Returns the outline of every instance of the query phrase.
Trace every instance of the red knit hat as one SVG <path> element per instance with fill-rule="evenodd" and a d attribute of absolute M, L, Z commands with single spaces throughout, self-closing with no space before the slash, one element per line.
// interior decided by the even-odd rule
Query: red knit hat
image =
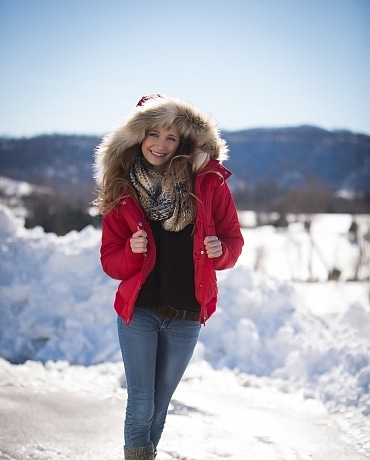
<path fill-rule="evenodd" d="M 143 96 L 136 105 L 136 107 L 139 107 L 144 105 L 146 101 L 157 98 L 159 97 L 159 98 L 163 97 L 162 95 L 158 93 L 153 93 L 155 94 L 146 95 L 148 96 Z"/>

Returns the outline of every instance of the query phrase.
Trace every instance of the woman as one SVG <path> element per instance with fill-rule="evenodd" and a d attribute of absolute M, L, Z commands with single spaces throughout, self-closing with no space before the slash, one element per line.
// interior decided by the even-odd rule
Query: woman
<path fill-rule="evenodd" d="M 101 264 L 108 276 L 121 281 L 116 292 L 114 305 L 117 315 L 119 338 L 126 375 L 128 396 L 124 432 L 125 443 L 124 450 L 126 460 L 153 460 L 162 433 L 170 400 L 190 360 L 199 336 L 200 328 L 215 311 L 217 299 L 217 285 L 215 271 L 233 267 L 241 253 L 243 242 L 235 206 L 225 179 L 232 174 L 219 163 L 226 157 L 227 148 L 212 120 L 190 104 L 171 97 L 156 94 L 142 98 L 133 112 L 120 127 L 108 134 L 96 149 L 95 170 L 99 193 L 96 203 L 102 215 Z"/>

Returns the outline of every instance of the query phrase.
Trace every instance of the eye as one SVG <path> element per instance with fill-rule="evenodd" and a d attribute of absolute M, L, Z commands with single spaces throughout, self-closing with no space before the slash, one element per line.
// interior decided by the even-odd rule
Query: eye
<path fill-rule="evenodd" d="M 168 141 L 169 140 L 173 142 L 176 142 L 178 140 L 176 138 L 172 137 L 168 137 Z"/>

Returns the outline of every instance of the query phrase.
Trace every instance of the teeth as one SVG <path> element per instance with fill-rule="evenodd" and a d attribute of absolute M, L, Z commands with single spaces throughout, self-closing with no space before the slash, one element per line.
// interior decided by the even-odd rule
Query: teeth
<path fill-rule="evenodd" d="M 154 151 L 151 151 L 152 154 L 156 156 L 165 156 L 165 154 L 158 153 Z"/>

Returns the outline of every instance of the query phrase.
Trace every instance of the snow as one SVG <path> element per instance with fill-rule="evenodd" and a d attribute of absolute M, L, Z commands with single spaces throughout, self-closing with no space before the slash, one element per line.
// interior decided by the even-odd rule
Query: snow
<path fill-rule="evenodd" d="M 305 230 L 303 220 L 298 220 L 282 231 L 269 226 L 244 229 L 245 249 L 235 268 L 218 274 L 220 293 L 218 311 L 202 329 L 200 340 L 190 365 L 174 396 L 163 437 L 159 447 L 158 460 L 176 459 L 201 460 L 249 458 L 253 460 L 328 459 L 344 460 L 370 458 L 370 344 L 369 265 L 362 262 L 359 269 L 358 244 L 348 232 L 352 217 L 345 215 L 322 215 L 313 217 L 310 235 Z M 23 219 L 15 216 L 6 206 L 0 206 L 0 439 L 0 459 L 122 459 L 122 426 L 126 396 L 124 374 L 116 334 L 115 316 L 112 305 L 116 283 L 103 274 L 99 261 L 100 231 L 90 227 L 58 237 L 39 228 L 25 229 Z M 368 235 L 370 223 L 368 215 L 357 219 L 361 235 Z M 327 281 L 328 274 L 334 267 L 340 271 L 339 281 Z M 369 254 L 369 241 L 365 238 L 362 243 L 365 254 Z M 356 271 L 362 281 L 351 281 Z"/>

